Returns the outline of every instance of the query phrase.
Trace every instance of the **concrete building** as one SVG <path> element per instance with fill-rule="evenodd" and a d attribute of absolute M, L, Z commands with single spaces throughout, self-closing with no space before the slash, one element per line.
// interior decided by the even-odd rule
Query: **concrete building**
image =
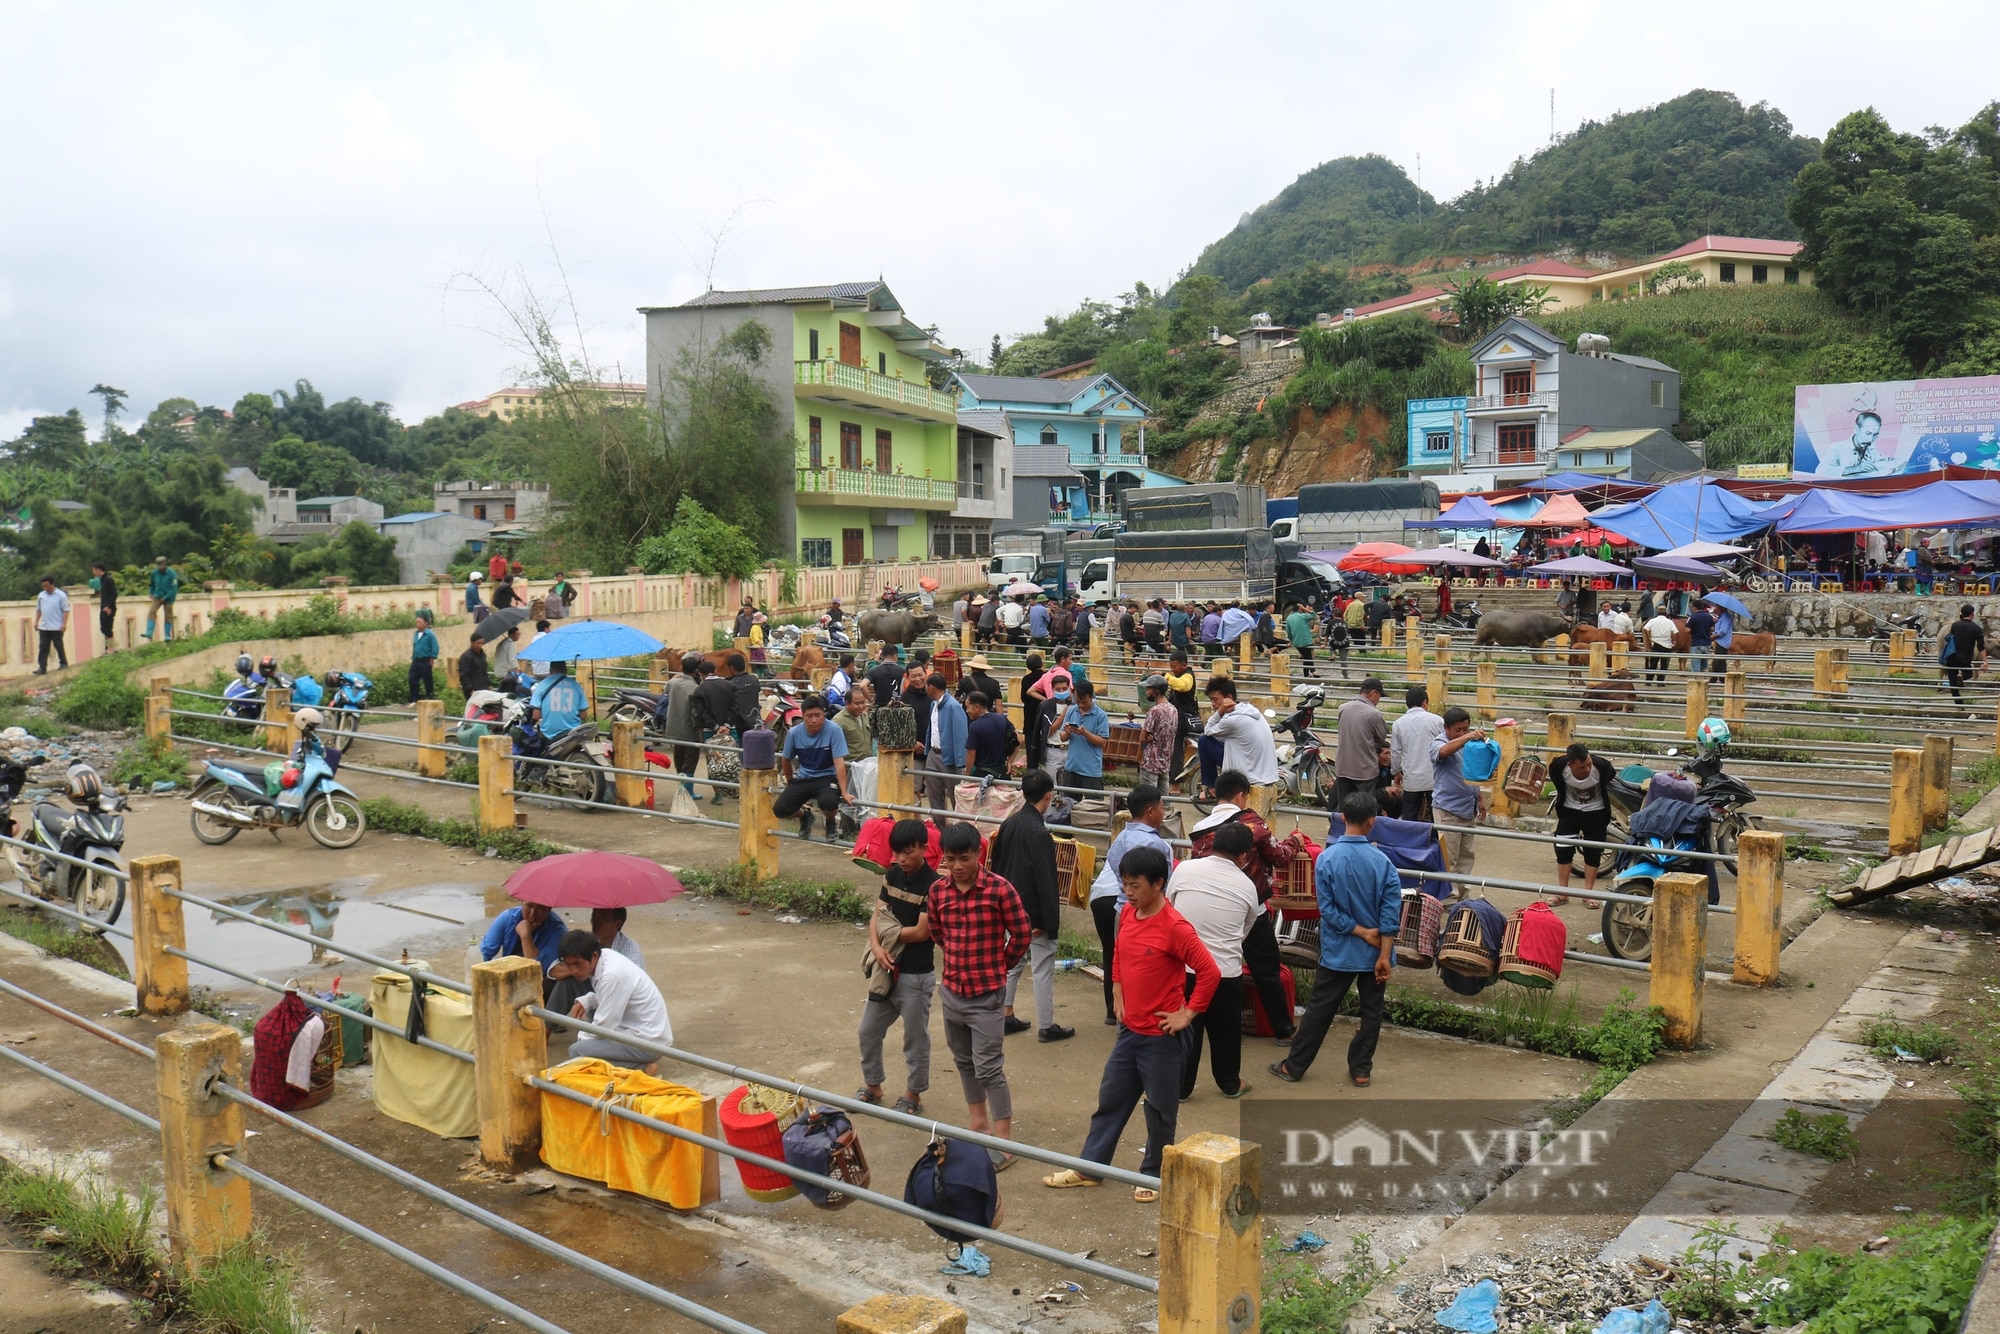
<path fill-rule="evenodd" d="M 517 525 L 532 530 L 549 506 L 549 492 L 546 484 L 517 481 L 494 483 L 456 481 L 433 484 L 433 511 L 452 513 L 496 524 Z"/>
<path fill-rule="evenodd" d="M 407 585 L 429 582 L 432 574 L 444 572 L 460 546 L 470 543 L 477 552 L 494 525 L 488 521 L 450 512 L 411 512 L 388 518 L 378 518 L 374 526 L 379 533 L 395 540 L 400 582 Z"/>
<path fill-rule="evenodd" d="M 959 373 L 954 376 L 962 411 L 1003 413 L 1016 451 L 1035 446 L 1063 448 L 1073 469 L 1082 475 L 1083 485 L 1065 496 L 1074 521 L 1117 517 L 1119 494 L 1140 486 L 1179 486 L 1184 480 L 1148 468 L 1145 451 L 1144 427 L 1150 409 L 1108 374 L 1097 374 L 1081 379 L 1052 379 Z"/>
<path fill-rule="evenodd" d="M 374 524 L 382 519 L 385 511 L 380 504 L 357 496 L 324 496 L 295 501 L 293 507 L 294 514 L 291 521 L 272 524 L 262 535 L 278 545 L 292 545 L 313 537 L 331 537 L 349 522 L 360 521 Z"/>
<path fill-rule="evenodd" d="M 1018 445 L 1013 446 L 1015 473 L 1012 480 L 1011 509 L 1006 517 L 996 520 L 995 532 L 1017 532 L 1072 522 L 1077 513 L 1089 514 L 1084 475 L 1070 463 L 1067 449 L 1059 445 Z"/>
<path fill-rule="evenodd" d="M 541 400 L 549 391 L 545 389 L 514 386 L 494 391 L 484 398 L 451 405 L 457 410 L 475 415 L 498 417 L 503 420 L 511 420 L 524 413 L 538 410 Z M 587 382 L 577 387 L 598 395 L 613 406 L 634 406 L 645 402 L 646 385 L 612 382 Z"/>
<path fill-rule="evenodd" d="M 1406 400 L 1407 473 L 1447 475 L 1457 473 L 1466 454 L 1469 437 L 1466 410 L 1468 399 L 1464 396 Z"/>
<path fill-rule="evenodd" d="M 932 519 L 951 515 L 960 506 L 958 396 L 929 386 L 929 371 L 952 358 L 928 327 L 918 326 L 880 280 L 809 287 L 707 292 L 677 307 L 641 307 L 646 319 L 648 393 L 656 400 L 681 359 L 752 319 L 764 325 L 775 342 L 762 371 L 793 443 L 794 467 L 789 485 L 780 485 L 780 544 L 806 565 L 820 567 L 925 556 L 934 544 Z"/>
<path fill-rule="evenodd" d="M 932 512 L 929 517 L 929 554 L 936 559 L 983 557 L 989 555 L 995 526 L 1013 518 L 1013 481 L 1015 450 L 1002 413 L 959 411 L 958 415 L 957 504 L 948 514 Z"/>
<path fill-rule="evenodd" d="M 256 503 L 253 513 L 252 530 L 257 537 L 269 537 L 281 526 L 295 525 L 298 521 L 296 489 L 271 487 L 248 467 L 237 466 L 226 470 L 225 479 L 229 485 L 250 495 Z"/>

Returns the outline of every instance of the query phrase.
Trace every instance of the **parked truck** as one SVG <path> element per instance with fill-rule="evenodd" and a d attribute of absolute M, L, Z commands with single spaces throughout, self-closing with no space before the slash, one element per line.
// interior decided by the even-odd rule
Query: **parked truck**
<path fill-rule="evenodd" d="M 1280 540 L 1297 540 L 1307 550 L 1349 547 L 1362 542 L 1379 541 L 1404 542 L 1404 521 L 1436 519 L 1440 508 L 1440 492 L 1431 481 L 1379 478 L 1367 482 L 1318 484 L 1302 487 L 1297 498 L 1298 514 L 1293 520 L 1278 520 L 1271 528 Z"/>
<path fill-rule="evenodd" d="M 1253 603 L 1275 598 L 1278 570 L 1277 547 L 1267 527 L 1238 528 L 1203 531 L 1129 532 L 1115 538 L 1115 593 L 1122 598 Z"/>
<path fill-rule="evenodd" d="M 1215 483 L 1127 490 L 1120 497 L 1121 510 L 1130 531 L 1190 531 L 1262 527 L 1266 525 L 1264 487 L 1255 484 Z"/>

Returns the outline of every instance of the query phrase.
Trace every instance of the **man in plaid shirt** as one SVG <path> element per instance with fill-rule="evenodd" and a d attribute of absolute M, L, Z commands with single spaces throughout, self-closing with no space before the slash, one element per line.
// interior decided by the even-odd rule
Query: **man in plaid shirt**
<path fill-rule="evenodd" d="M 1018 893 L 1006 879 L 979 868 L 979 834 L 971 824 L 956 822 L 945 825 L 940 839 L 941 863 L 947 877 L 931 887 L 928 910 L 932 938 L 942 955 L 939 990 L 946 1037 L 968 1105 L 968 1128 L 1003 1138 L 1011 1138 L 1011 1093 L 1004 1070 L 1004 993 L 1007 974 L 1027 953 L 1033 930 Z M 1011 1165 L 1014 1156 L 993 1151 L 996 1170 Z"/>
<path fill-rule="evenodd" d="M 1151 784 L 1165 794 L 1169 789 L 1180 726 L 1180 712 L 1168 699 L 1169 687 L 1164 675 L 1155 674 L 1146 678 L 1143 684 L 1149 706 L 1141 727 L 1140 784 Z"/>

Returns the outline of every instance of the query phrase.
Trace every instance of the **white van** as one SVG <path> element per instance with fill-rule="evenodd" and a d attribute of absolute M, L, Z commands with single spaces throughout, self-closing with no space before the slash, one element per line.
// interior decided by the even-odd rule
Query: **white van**
<path fill-rule="evenodd" d="M 988 569 L 989 586 L 996 589 L 1005 587 L 1019 579 L 1034 580 L 1040 559 L 1034 554 L 1004 554 L 991 557 Z"/>

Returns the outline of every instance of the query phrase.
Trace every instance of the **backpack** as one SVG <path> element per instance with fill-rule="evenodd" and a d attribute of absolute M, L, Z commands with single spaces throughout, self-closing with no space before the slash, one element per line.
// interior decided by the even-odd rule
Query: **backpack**
<path fill-rule="evenodd" d="M 999 1192 L 996 1173 L 989 1151 L 977 1145 L 934 1139 L 923 1150 L 909 1172 L 904 1195 L 905 1202 L 930 1212 L 986 1228 L 992 1227 L 999 1212 Z M 967 1244 L 976 1240 L 973 1236 L 927 1222 L 934 1232 L 952 1243 Z"/>
<path fill-rule="evenodd" d="M 837 1179 L 864 1190 L 870 1185 L 871 1175 L 857 1136 L 847 1115 L 833 1108 L 821 1107 L 795 1121 L 783 1131 L 783 1157 L 788 1166 Z M 811 1203 L 823 1209 L 838 1210 L 852 1203 L 852 1196 L 802 1179 L 796 1183 L 800 1191 Z"/>

